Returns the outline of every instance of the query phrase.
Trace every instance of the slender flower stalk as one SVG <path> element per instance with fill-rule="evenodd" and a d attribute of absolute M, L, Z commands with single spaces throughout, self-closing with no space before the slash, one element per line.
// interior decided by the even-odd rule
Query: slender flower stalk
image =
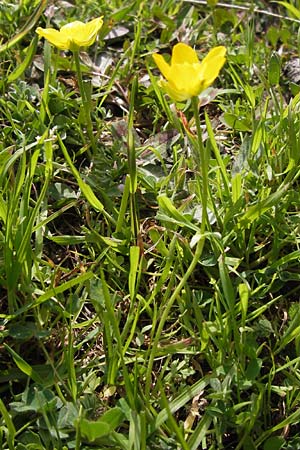
<path fill-rule="evenodd" d="M 94 153 L 95 155 L 96 149 L 96 145 L 94 136 L 93 131 L 93 126 L 91 116 L 90 100 L 87 95 L 84 85 L 80 65 L 80 61 L 78 49 L 77 51 L 73 51 L 74 60 L 75 64 L 79 89 L 82 101 L 84 116 L 88 134 L 90 141 Z"/>
<path fill-rule="evenodd" d="M 205 231 L 207 226 L 208 220 L 207 208 L 208 192 L 208 158 L 206 154 L 206 150 L 203 144 L 202 132 L 199 113 L 199 101 L 197 97 L 192 97 L 191 101 L 192 101 L 193 112 L 197 133 L 197 137 L 193 141 L 195 149 L 196 155 L 196 162 L 198 166 L 198 171 L 202 170 L 201 171 L 202 175 L 201 192 L 202 210 L 201 231 L 202 235 Z"/>

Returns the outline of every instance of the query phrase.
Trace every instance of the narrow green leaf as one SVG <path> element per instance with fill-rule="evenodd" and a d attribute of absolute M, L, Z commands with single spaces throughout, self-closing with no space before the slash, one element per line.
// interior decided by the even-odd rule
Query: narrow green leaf
<path fill-rule="evenodd" d="M 268 77 L 269 83 L 274 86 L 278 85 L 280 79 L 281 61 L 281 60 L 277 52 L 273 52 L 271 56 L 269 64 Z"/>
<path fill-rule="evenodd" d="M 13 450 L 15 449 L 14 440 L 16 434 L 16 430 L 12 420 L 2 400 L 0 398 L 0 412 L 6 425 L 7 429 L 7 441 L 9 449 L 9 450 Z"/>
<path fill-rule="evenodd" d="M 240 283 L 238 287 L 239 294 L 240 300 L 241 309 L 242 319 L 242 326 L 244 326 L 246 322 L 248 308 L 249 294 L 249 287 L 244 283 Z"/>
<path fill-rule="evenodd" d="M 165 194 L 162 194 L 158 196 L 159 207 L 163 214 L 159 213 L 158 216 L 161 220 L 169 221 L 177 224 L 181 226 L 185 226 L 199 233 L 199 228 L 190 221 L 182 214 L 176 208 L 172 202 Z"/>
<path fill-rule="evenodd" d="M 241 173 L 237 173 L 232 179 L 232 183 L 231 181 L 232 187 L 232 199 L 234 205 L 240 198 L 242 193 L 242 178 Z"/>
<path fill-rule="evenodd" d="M 3 198 L 1 194 L 0 197 L 0 218 L 4 223 L 6 222 L 7 214 L 7 207 L 6 203 Z"/>
<path fill-rule="evenodd" d="M 128 201 L 130 193 L 130 177 L 128 174 L 125 179 L 124 188 L 120 207 L 116 226 L 116 233 L 120 233 L 122 230 L 125 219 L 126 211 L 127 211 Z"/>
<path fill-rule="evenodd" d="M 36 52 L 37 44 L 38 40 L 38 36 L 36 35 L 30 45 L 27 49 L 26 55 L 22 63 L 18 65 L 16 69 L 12 72 L 9 75 L 7 79 L 9 83 L 14 81 L 20 77 L 25 71 L 30 64 Z"/>
<path fill-rule="evenodd" d="M 277 3 L 285 7 L 291 14 L 293 16 L 297 19 L 300 20 L 300 13 L 299 9 L 295 7 L 295 6 L 290 3 L 283 1 L 276 1 L 273 3 Z"/>
<path fill-rule="evenodd" d="M 74 176 L 82 193 L 93 208 L 100 212 L 103 212 L 104 208 L 103 204 L 101 202 L 96 196 L 93 191 L 91 187 L 84 182 L 81 178 L 79 173 L 74 165 L 60 136 L 58 134 L 58 138 L 60 146 L 68 164 L 69 165 Z"/>
<path fill-rule="evenodd" d="M 268 437 L 272 434 L 276 432 L 292 425 L 297 425 L 299 424 L 300 416 L 300 409 L 298 409 L 293 413 L 291 414 L 283 420 L 266 431 L 261 434 L 259 438 L 255 441 L 255 448 L 260 448 L 260 446 L 266 439 Z"/>
<path fill-rule="evenodd" d="M 224 255 L 220 255 L 219 260 L 219 270 L 221 282 L 223 290 L 227 305 L 229 309 L 229 310 L 234 311 L 233 310 L 235 303 L 235 293 L 229 274 L 227 266 L 224 260 Z"/>
<path fill-rule="evenodd" d="M 37 383 L 39 384 L 43 384 L 43 380 L 35 370 L 18 354 L 10 347 L 6 344 L 4 342 L 4 346 L 7 351 L 11 354 L 15 363 L 21 371 L 31 378 Z"/>
<path fill-rule="evenodd" d="M 209 382 L 209 378 L 203 378 L 194 384 L 184 389 L 182 393 L 176 398 L 170 402 L 169 406 L 169 410 L 174 413 L 189 402 L 190 400 L 204 390 Z M 168 412 L 165 407 L 157 416 L 154 423 L 154 429 L 158 429 L 168 418 Z"/>
<path fill-rule="evenodd" d="M 212 416 L 206 412 L 197 425 L 188 441 L 189 446 L 191 450 L 196 450 L 200 448 L 202 448 L 201 443 L 205 437 L 208 430 L 212 421 Z"/>
<path fill-rule="evenodd" d="M 246 227 L 256 219 L 268 210 L 277 204 L 279 201 L 287 191 L 289 187 L 289 183 L 282 187 L 265 199 L 250 207 L 244 215 L 239 219 L 239 223 L 242 227 Z"/>
<path fill-rule="evenodd" d="M 61 294 L 66 291 L 79 284 L 81 284 L 95 276 L 92 272 L 87 272 L 74 278 L 54 288 L 50 288 L 43 294 L 34 301 L 31 302 L 27 305 L 17 310 L 15 314 L 8 315 L 0 314 L 0 318 L 6 318 L 6 320 L 10 320 L 17 317 L 25 312 L 31 310 L 29 309 L 35 308 L 53 297 L 55 298 L 57 295 Z"/>
<path fill-rule="evenodd" d="M 47 236 L 47 239 L 60 245 L 77 245 L 81 243 L 86 243 L 86 237 L 84 236 L 79 236 L 66 235 L 62 236 Z"/>

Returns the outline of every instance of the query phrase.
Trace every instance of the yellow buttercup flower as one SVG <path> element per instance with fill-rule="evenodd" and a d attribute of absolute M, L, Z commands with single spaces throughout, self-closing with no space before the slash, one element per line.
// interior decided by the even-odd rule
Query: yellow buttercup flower
<path fill-rule="evenodd" d="M 226 60 L 225 55 L 227 49 L 223 46 L 214 47 L 201 62 L 200 62 L 194 49 L 183 43 L 178 43 L 173 47 L 171 61 L 170 65 L 166 62 L 162 55 L 158 54 L 153 54 L 153 59 L 166 80 L 161 80 L 160 85 L 170 97 L 176 101 L 183 101 L 199 95 L 204 90 L 214 82 Z"/>
<path fill-rule="evenodd" d="M 86 23 L 79 21 L 75 21 L 62 26 L 60 30 L 49 28 L 44 29 L 40 27 L 37 28 L 36 31 L 40 36 L 45 38 L 52 44 L 60 49 L 65 50 L 77 51 L 81 47 L 86 47 L 92 45 L 95 41 L 97 35 L 103 23 L 102 17 L 100 17 Z"/>

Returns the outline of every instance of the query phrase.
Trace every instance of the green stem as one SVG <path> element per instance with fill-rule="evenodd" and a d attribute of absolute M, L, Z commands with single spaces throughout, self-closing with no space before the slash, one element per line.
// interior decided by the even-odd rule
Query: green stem
<path fill-rule="evenodd" d="M 75 64 L 77 75 L 79 89 L 82 101 L 85 121 L 87 129 L 87 131 L 94 154 L 96 154 L 96 145 L 94 136 L 93 131 L 93 127 L 91 118 L 90 101 L 87 95 L 86 91 L 84 87 L 82 75 L 80 65 L 79 50 L 73 50 Z"/>
<path fill-rule="evenodd" d="M 128 138 L 128 165 L 130 181 L 130 205 L 131 223 L 132 237 L 133 235 L 134 245 L 137 245 L 137 241 L 139 232 L 139 227 L 137 205 L 136 199 L 137 181 L 136 156 L 134 139 L 133 135 L 133 131 L 131 121 L 129 115 Z"/>
<path fill-rule="evenodd" d="M 201 198 L 202 202 L 202 212 L 201 231 L 202 235 L 206 229 L 208 221 L 207 209 L 208 191 L 208 158 L 206 154 L 205 148 L 203 144 L 201 124 L 200 122 L 198 102 L 198 97 L 193 97 L 192 102 L 193 112 L 196 126 L 197 134 L 197 139 L 193 139 L 194 148 L 195 152 L 197 168 L 202 175 L 202 181 L 200 185 Z"/>
<path fill-rule="evenodd" d="M 128 123 L 128 165 L 130 180 L 130 202 L 131 224 L 132 232 L 135 246 L 137 242 L 139 231 L 139 227 L 137 205 L 136 201 L 137 179 L 136 154 L 135 144 L 133 132 L 134 123 L 135 99 L 137 94 L 138 88 L 138 77 L 136 76 L 133 81 L 131 90 Z"/>

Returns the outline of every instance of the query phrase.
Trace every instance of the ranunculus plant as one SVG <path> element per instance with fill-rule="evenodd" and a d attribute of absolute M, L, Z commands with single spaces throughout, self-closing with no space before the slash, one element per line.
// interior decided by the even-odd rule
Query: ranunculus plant
<path fill-rule="evenodd" d="M 91 116 L 90 100 L 86 90 L 84 87 L 80 65 L 79 52 L 80 48 L 90 46 L 95 42 L 98 33 L 103 23 L 102 17 L 98 17 L 86 23 L 79 21 L 75 21 L 62 26 L 60 30 L 58 30 L 51 28 L 45 28 L 38 27 L 36 31 L 40 37 L 43 37 L 53 45 L 59 49 L 72 51 L 74 58 L 76 69 L 80 94 L 81 95 L 87 130 L 91 145 L 94 152 L 96 151 L 96 146 L 93 131 Z"/>
<path fill-rule="evenodd" d="M 200 258 L 203 249 L 208 222 L 207 204 L 208 200 L 208 183 L 209 149 L 203 145 L 201 126 L 199 114 L 199 94 L 206 89 L 214 82 L 225 62 L 226 48 L 223 46 L 218 46 L 214 48 L 200 61 L 196 52 L 192 47 L 183 43 L 178 43 L 173 48 L 170 63 L 167 62 L 162 55 L 156 53 L 152 55 L 155 62 L 164 78 L 159 81 L 159 85 L 166 94 L 172 99 L 179 102 L 190 100 L 193 108 L 193 113 L 197 134 L 192 133 L 189 127 L 183 124 L 194 151 L 195 163 L 199 177 L 197 177 L 198 184 L 201 195 L 202 210 L 201 229 L 195 255 Z"/>
<path fill-rule="evenodd" d="M 193 48 L 183 43 L 178 43 L 173 47 L 171 59 L 169 64 L 160 54 L 153 54 L 153 58 L 164 78 L 157 83 L 161 88 L 171 99 L 181 102 L 190 100 L 193 110 L 193 114 L 196 127 L 196 134 L 191 130 L 184 116 L 180 111 L 184 129 L 192 146 L 194 157 L 194 167 L 197 194 L 199 191 L 202 210 L 201 221 L 201 226 L 191 240 L 191 246 L 196 246 L 192 260 L 189 265 L 187 270 L 167 302 L 156 329 L 156 334 L 153 341 L 146 376 L 146 398 L 150 391 L 153 365 L 157 353 L 160 336 L 165 324 L 168 319 L 168 315 L 175 300 L 191 275 L 192 275 L 201 258 L 206 238 L 210 229 L 207 207 L 209 195 L 209 180 L 208 173 L 210 157 L 210 146 L 203 143 L 199 110 L 199 94 L 211 85 L 217 77 L 225 61 L 226 48 L 222 46 L 214 47 L 200 63 L 196 52 Z"/>

